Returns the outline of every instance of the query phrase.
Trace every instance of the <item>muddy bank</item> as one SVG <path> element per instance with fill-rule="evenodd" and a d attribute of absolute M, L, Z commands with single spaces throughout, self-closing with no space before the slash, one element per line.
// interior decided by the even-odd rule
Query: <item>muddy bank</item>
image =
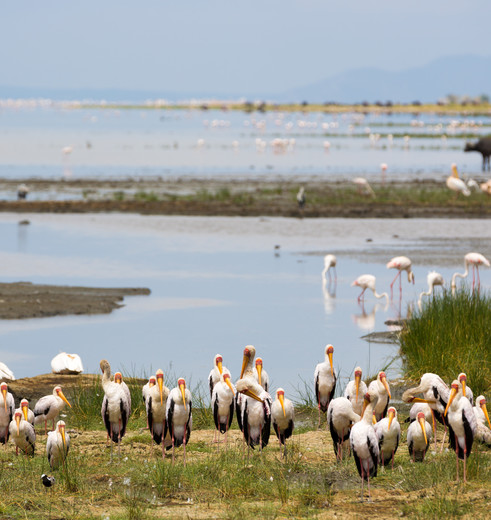
<path fill-rule="evenodd" d="M 422 180 L 403 182 L 395 181 L 382 185 L 376 181 L 369 181 L 378 196 L 373 197 L 359 191 L 351 180 L 327 181 L 318 177 L 299 177 L 292 180 L 280 177 L 244 179 L 221 178 L 205 179 L 184 178 L 170 179 L 153 178 L 110 180 L 85 179 L 63 180 L 29 179 L 0 179 L 0 193 L 10 194 L 10 200 L 0 200 L 0 212 L 84 213 L 119 212 L 160 215 L 218 216 L 268 216 L 308 218 L 330 217 L 369 218 L 491 218 L 491 198 L 481 193 L 474 193 L 468 198 L 455 198 L 453 193 L 446 189 L 444 182 Z M 26 201 L 12 200 L 19 182 L 25 182 L 31 190 Z M 306 186 L 307 203 L 303 209 L 299 208 L 295 197 L 300 185 Z"/>
<path fill-rule="evenodd" d="M 124 296 L 139 295 L 149 295 L 151 291 L 147 288 L 98 288 L 44 285 L 33 284 L 29 282 L 19 282 L 15 283 L 0 283 L 0 319 L 21 319 L 47 317 L 65 315 L 80 315 L 107 314 L 123 306 Z"/>

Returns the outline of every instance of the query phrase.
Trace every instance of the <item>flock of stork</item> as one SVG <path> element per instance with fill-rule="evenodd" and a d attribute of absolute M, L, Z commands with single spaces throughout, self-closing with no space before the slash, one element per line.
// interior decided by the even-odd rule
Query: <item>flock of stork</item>
<path fill-rule="evenodd" d="M 341 460 L 346 452 L 353 454 L 362 484 L 362 499 L 366 480 L 370 500 L 370 478 L 376 476 L 378 465 L 392 463 L 400 441 L 401 431 L 395 406 L 390 406 L 391 392 L 385 373 L 381 371 L 368 387 L 362 380 L 362 369 L 357 367 L 352 381 L 346 386 L 343 397 L 334 398 L 337 380 L 333 365 L 334 346 L 326 345 L 325 360 L 317 365 L 314 375 L 320 427 L 322 414 L 327 413 L 327 422 L 337 459 Z M 287 457 L 286 440 L 292 435 L 294 427 L 294 407 L 282 388 L 277 389 L 274 403 L 269 393 L 269 378 L 253 345 L 245 346 L 240 376 L 235 385 L 231 382 L 231 373 L 223 364 L 223 357 L 217 353 L 208 379 L 215 426 L 215 443 L 219 432 L 225 435 L 225 441 L 235 413 L 246 447 L 264 449 L 268 444 L 272 425 L 279 442 L 282 457 Z M 436 440 L 436 420 L 445 427 L 442 451 L 448 429 L 451 446 L 457 456 L 457 481 L 459 477 L 459 458 L 464 460 L 463 478 L 466 482 L 466 461 L 475 438 L 491 447 L 491 425 L 484 396 L 479 396 L 473 405 L 473 395 L 466 383 L 466 375 L 462 372 L 449 388 L 437 374 L 428 373 L 423 375 L 419 386 L 407 390 L 402 396 L 403 401 L 413 404 L 409 416 L 410 423 L 406 435 L 409 452 L 414 462 L 423 461 L 432 437 Z M 63 420 L 53 423 L 66 404 L 71 407 L 60 386 L 55 387 L 52 394 L 39 399 L 32 412 L 25 398 L 17 409 L 6 382 L 0 384 L 0 442 L 6 444 L 10 437 L 16 445 L 16 453 L 20 450 L 27 455 L 34 455 L 36 436 L 34 424 L 44 422 L 47 437 L 46 451 L 50 466 L 55 469 L 65 462 L 71 444 Z M 192 395 L 183 378 L 178 379 L 177 386 L 171 390 L 164 385 L 164 372 L 158 369 L 142 390 L 150 433 L 154 442 L 162 445 L 162 459 L 171 448 L 173 464 L 175 460 L 175 448 L 183 446 L 183 463 L 186 464 L 186 448 L 192 429 Z M 131 412 L 131 393 L 119 371 L 112 376 L 109 362 L 103 359 L 100 364 L 104 394 L 101 412 L 113 458 L 113 443 L 118 443 L 118 454 Z M 470 265 L 473 269 L 473 287 L 480 284 L 478 266 L 490 266 L 489 261 L 478 252 L 465 255 L 465 273 L 455 273 L 452 278 L 452 289 L 456 288 L 456 277 L 467 277 Z M 399 270 L 391 285 L 391 292 L 398 277 L 401 292 L 401 273 L 406 270 L 409 282 L 415 282 L 408 257 L 395 257 L 386 266 Z M 388 297 L 387 293 L 377 294 L 375 288 L 375 276 L 362 274 L 352 285 L 361 287 L 360 301 L 366 289 L 371 289 L 377 298 Z M 322 281 L 331 280 L 331 268 L 335 273 L 336 261 L 335 255 L 325 255 Z M 420 295 L 430 294 L 434 285 L 444 285 L 441 276 L 434 272 L 429 274 L 430 291 Z M 47 421 L 52 421 L 52 431 L 47 432 Z"/>
<path fill-rule="evenodd" d="M 314 380 L 320 427 L 322 414 L 327 413 L 327 421 L 337 461 L 352 453 L 361 479 L 361 496 L 363 501 L 365 480 L 370 501 L 370 477 L 376 477 L 378 465 L 393 464 L 401 436 L 401 427 L 395 406 L 390 406 L 391 393 L 386 374 L 381 371 L 368 386 L 362 381 L 362 369 L 356 367 L 353 380 L 345 387 L 343 397 L 334 398 L 337 380 L 333 364 L 334 347 L 328 344 L 325 348 L 325 360 L 315 367 Z M 274 403 L 269 393 L 269 379 L 261 358 L 256 358 L 256 348 L 249 344 L 244 350 L 240 378 L 233 386 L 230 372 L 223 364 L 223 357 L 217 353 L 208 379 L 215 426 L 215 443 L 219 432 L 225 435 L 225 441 L 235 413 L 244 439 L 244 448 L 258 446 L 260 451 L 268 445 L 272 425 L 279 442 L 282 458 L 287 456 L 286 441 L 294 431 L 294 405 L 278 387 Z M 491 446 L 491 425 L 484 396 L 478 396 L 473 406 L 473 395 L 464 372 L 448 387 L 437 374 L 427 373 L 422 376 L 419 386 L 406 390 L 401 398 L 412 405 L 406 437 L 409 452 L 414 462 L 423 462 L 433 437 L 436 445 L 436 420 L 446 428 L 440 451 L 442 451 L 448 429 L 451 447 L 457 455 L 457 481 L 459 477 L 459 459 L 463 460 L 463 480 L 466 481 L 466 462 L 475 439 Z M 10 436 L 17 448 L 27 455 L 34 455 L 36 435 L 33 424 L 44 422 L 46 434 L 48 420 L 53 422 L 53 430 L 48 433 L 46 449 L 50 466 L 55 469 L 65 462 L 70 444 L 69 436 L 65 431 L 65 423 L 60 421 L 54 426 L 55 419 L 66 404 L 71 406 L 59 386 L 55 387 L 52 395 L 41 397 L 32 411 L 24 398 L 16 410 L 6 382 L 0 384 L 0 442 L 6 444 Z M 164 385 L 164 371 L 158 370 L 142 388 L 150 433 L 154 442 L 162 445 L 162 459 L 172 447 L 172 464 L 175 459 L 175 448 L 183 445 L 183 463 L 186 464 L 186 448 L 192 429 L 192 396 L 183 378 L 178 379 L 177 386 L 171 390 Z M 111 461 L 113 457 L 113 443 L 117 443 L 120 455 L 121 438 L 125 435 L 131 411 L 131 394 L 119 371 L 112 375 L 107 359 L 100 363 L 104 394 L 101 412 L 111 446 Z"/>

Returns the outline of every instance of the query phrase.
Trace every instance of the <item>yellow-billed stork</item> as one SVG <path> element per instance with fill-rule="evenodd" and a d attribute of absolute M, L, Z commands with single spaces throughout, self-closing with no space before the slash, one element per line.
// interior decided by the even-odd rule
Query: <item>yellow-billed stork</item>
<path fill-rule="evenodd" d="M 254 376 L 256 380 L 263 388 L 267 392 L 269 392 L 269 376 L 263 366 L 263 362 L 262 358 L 258 357 L 255 361 L 255 367 L 253 371 Z"/>
<path fill-rule="evenodd" d="M 401 428 L 397 418 L 397 410 L 392 406 L 388 408 L 387 417 L 382 419 L 373 426 L 377 435 L 379 446 L 380 461 L 384 467 L 390 460 L 393 470 L 394 461 L 394 457 L 399 445 L 401 430 Z"/>
<path fill-rule="evenodd" d="M 286 439 L 290 438 L 292 435 L 294 427 L 294 417 L 295 417 L 293 404 L 291 400 L 285 397 L 285 390 L 279 387 L 276 392 L 276 398 L 271 407 L 271 412 L 273 427 L 279 442 L 280 450 L 282 445 L 284 446 L 284 451 L 282 455 L 286 457 L 287 452 L 286 447 Z"/>
<path fill-rule="evenodd" d="M 36 437 L 33 425 L 25 419 L 24 415 L 20 410 L 16 410 L 13 419 L 10 424 L 9 429 L 10 435 L 16 446 L 16 455 L 19 449 L 27 455 L 34 455 Z"/>
<path fill-rule="evenodd" d="M 169 432 L 171 438 L 172 452 L 172 461 L 174 464 L 175 456 L 175 447 L 183 446 L 183 462 L 186 466 L 186 445 L 189 440 L 192 428 L 192 394 L 186 387 L 186 381 L 181 377 L 178 381 L 178 386 L 172 389 L 169 394 L 166 407 L 166 419 L 164 431 L 164 437 L 167 437 L 167 432 Z"/>
<path fill-rule="evenodd" d="M 430 424 L 426 421 L 424 412 L 418 412 L 416 420 L 411 423 L 407 431 L 407 439 L 408 449 L 414 463 L 415 462 L 423 462 L 431 440 L 432 428 Z"/>
<path fill-rule="evenodd" d="M 54 423 L 56 418 L 67 403 L 71 409 L 71 405 L 65 396 L 60 386 L 56 386 L 53 390 L 52 395 L 48 395 L 40 398 L 37 402 L 34 408 L 35 424 L 42 423 L 44 420 L 45 428 L 45 435 L 47 432 L 47 421 L 52 419 L 52 427 L 54 430 Z"/>
<path fill-rule="evenodd" d="M 314 376 L 315 393 L 318 406 L 319 419 L 318 428 L 320 428 L 321 416 L 321 412 L 326 413 L 330 401 L 333 399 L 336 385 L 336 377 L 333 366 L 333 355 L 334 347 L 328 343 L 325 348 L 325 361 L 317 364 L 315 369 Z"/>
<path fill-rule="evenodd" d="M 491 424 L 486 405 L 486 401 L 485 396 L 481 395 L 476 398 L 475 403 L 476 403 L 473 408 L 474 414 L 476 418 L 477 424 L 477 428 L 476 439 L 485 444 L 491 447 Z M 486 425 L 486 421 L 489 426 L 489 429 Z"/>
<path fill-rule="evenodd" d="M 339 397 L 330 401 L 327 412 L 327 421 L 333 442 L 333 446 L 337 461 L 338 460 L 342 460 L 344 448 L 349 446 L 350 429 L 352 425 L 360 420 L 360 415 L 354 412 L 352 402 L 345 397 Z"/>
<path fill-rule="evenodd" d="M 6 382 L 2 382 L 0 386 L 0 443 L 5 444 L 7 443 L 10 435 L 9 430 L 9 426 L 12 420 L 14 415 L 15 407 L 14 399 L 12 395 L 8 390 L 8 386 Z"/>
<path fill-rule="evenodd" d="M 61 420 L 57 422 L 55 430 L 48 433 L 48 437 L 46 446 L 46 450 L 49 463 L 52 469 L 55 469 L 65 462 L 70 446 L 70 438 L 68 434 L 65 430 L 65 422 Z"/>
<path fill-rule="evenodd" d="M 448 403 L 444 413 L 448 419 L 448 423 L 450 442 L 451 448 L 455 450 L 456 454 L 457 468 L 457 481 L 459 481 L 459 459 L 463 459 L 463 466 L 464 482 L 467 482 L 466 469 L 466 461 L 471 452 L 473 441 L 477 431 L 477 421 L 471 404 L 467 397 L 464 397 L 462 384 L 457 380 L 452 382 Z"/>
<path fill-rule="evenodd" d="M 223 365 L 223 358 L 221 354 L 216 354 L 214 358 L 214 365 L 212 369 L 209 374 L 208 378 L 210 394 L 210 398 L 212 397 L 213 391 L 214 386 L 219 382 L 222 375 L 225 374 L 231 375 L 229 369 Z"/>
<path fill-rule="evenodd" d="M 168 432 L 164 440 L 164 435 L 166 416 L 166 411 L 167 401 L 170 391 L 164 384 L 164 376 L 163 372 L 160 368 L 156 373 L 155 377 L 157 384 L 150 387 L 146 401 L 146 407 L 147 421 L 152 437 L 156 444 L 162 444 L 162 458 L 165 458 L 165 449 L 169 449 L 172 443 Z"/>
<path fill-rule="evenodd" d="M 367 479 L 368 487 L 368 498 L 371 499 L 370 494 L 370 477 L 376 477 L 377 473 L 379 454 L 378 440 L 372 422 L 374 407 L 378 398 L 378 393 L 370 393 L 369 389 L 364 398 L 364 404 L 361 419 L 352 426 L 350 434 L 350 444 L 358 471 L 361 478 L 361 499 L 363 502 L 364 482 Z"/>
<path fill-rule="evenodd" d="M 121 454 L 121 439 L 125 434 L 127 425 L 131 412 L 131 399 L 127 385 L 122 380 L 122 375 L 118 372 L 115 374 L 114 381 L 111 380 L 111 369 L 108 361 L 104 359 L 100 361 L 100 366 L 102 373 L 102 386 L 105 393 L 102 404 L 101 413 L 106 429 L 108 437 L 111 441 L 111 461 L 112 459 L 112 442 L 117 443 L 119 455 Z"/>
<path fill-rule="evenodd" d="M 347 385 L 345 389 L 344 396 L 352 403 L 353 410 L 356 414 L 361 415 L 363 405 L 364 397 L 367 391 L 367 387 L 366 383 L 362 379 L 362 371 L 361 367 L 356 367 L 354 374 L 354 380 L 350 381 Z"/>
<path fill-rule="evenodd" d="M 368 389 L 368 393 L 377 393 L 378 399 L 374 408 L 374 413 L 377 421 L 378 421 L 386 416 L 389 403 L 391 396 L 389 384 L 388 384 L 385 372 L 381 371 L 378 374 L 376 379 L 369 384 Z"/>

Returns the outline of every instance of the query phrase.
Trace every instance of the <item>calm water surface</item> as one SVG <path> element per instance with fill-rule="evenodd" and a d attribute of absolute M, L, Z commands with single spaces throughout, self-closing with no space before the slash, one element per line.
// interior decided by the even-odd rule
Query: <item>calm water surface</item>
<path fill-rule="evenodd" d="M 489 256 L 489 225 L 484 232 L 486 243 L 480 237 L 485 221 L 407 221 L 401 220 L 361 221 L 340 219 L 300 221 L 295 219 L 148 217 L 120 215 L 29 215 L 30 226 L 18 226 L 19 215 L 0 215 L 2 280 L 90 286 L 146 286 L 153 292 L 149 297 L 126 297 L 124 307 L 107 316 L 51 318 L 0 322 L 0 360 L 8 364 L 18 378 L 50 371 L 50 359 L 60 351 L 80 353 L 87 372 L 98 372 L 98 361 L 104 357 L 125 373 L 148 376 L 160 366 L 174 377 L 185 376 L 195 385 L 207 377 L 214 355 L 219 352 L 235 378 L 239 373 L 243 346 L 254 344 L 275 386 L 283 386 L 290 393 L 312 380 L 315 364 L 322 361 L 325 344 L 335 345 L 335 367 L 346 380 L 358 364 L 371 375 L 396 356 L 388 372 L 394 377 L 398 372 L 397 347 L 367 342 L 360 337 L 370 332 L 387 330 L 384 320 L 398 317 L 426 286 L 426 272 L 435 267 L 449 280 L 452 272 L 462 269 L 463 254 L 481 246 L 481 252 Z M 412 255 L 417 284 L 412 287 L 403 279 L 403 299 L 386 307 L 368 294 L 364 307 L 356 302 L 358 290 L 349 286 L 360 273 L 375 273 L 379 292 L 386 291 L 395 273 L 384 268 L 387 260 L 403 252 Z M 320 276 L 324 253 L 335 252 L 338 257 L 338 279 L 334 294 L 323 293 Z M 457 248 L 451 237 L 459 233 L 466 236 Z M 490 272 L 482 273 L 483 285 L 490 288 Z"/>

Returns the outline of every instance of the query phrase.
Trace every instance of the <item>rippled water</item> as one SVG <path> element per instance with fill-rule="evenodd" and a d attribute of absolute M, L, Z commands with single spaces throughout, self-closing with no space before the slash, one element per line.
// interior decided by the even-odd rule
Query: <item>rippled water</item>
<path fill-rule="evenodd" d="M 243 346 L 254 343 L 274 386 L 282 386 L 290 393 L 312 381 L 315 364 L 323 360 L 324 345 L 333 343 L 335 366 L 345 381 L 357 365 L 372 375 L 397 354 L 397 347 L 367 342 L 360 337 L 368 332 L 386 330 L 385 319 L 398 317 L 426 286 L 426 273 L 435 267 L 448 280 L 456 269 L 462 271 L 463 255 L 474 248 L 491 257 L 488 221 L 424 220 L 285 219 L 164 217 L 125 215 L 22 215 L 32 222 L 27 226 L 18 226 L 19 215 L 1 214 L 0 219 L 2 282 L 25 280 L 42 283 L 119 287 L 124 286 L 149 286 L 151 297 L 126 297 L 124 307 L 107 316 L 50 318 L 0 322 L 0 357 L 20 378 L 50 371 L 50 359 L 60 351 L 80 353 L 87 372 L 98 372 L 98 361 L 104 356 L 127 374 L 148 375 L 160 367 L 175 376 L 191 378 L 193 384 L 206 379 L 215 353 L 220 352 L 235 378 L 239 373 Z M 384 268 L 390 257 L 404 253 L 413 258 L 416 286 L 403 282 L 403 299 L 385 307 L 368 294 L 364 307 L 355 301 L 359 291 L 349 285 L 361 273 L 376 274 L 378 291 L 386 291 L 395 273 Z M 338 255 L 338 279 L 334 294 L 323 294 L 320 275 L 323 265 L 323 255 L 330 252 Z M 490 288 L 491 271 L 482 273 L 483 286 Z M 388 369 L 391 376 L 398 374 L 398 359 Z M 457 245 L 452 236 L 462 236 Z"/>

